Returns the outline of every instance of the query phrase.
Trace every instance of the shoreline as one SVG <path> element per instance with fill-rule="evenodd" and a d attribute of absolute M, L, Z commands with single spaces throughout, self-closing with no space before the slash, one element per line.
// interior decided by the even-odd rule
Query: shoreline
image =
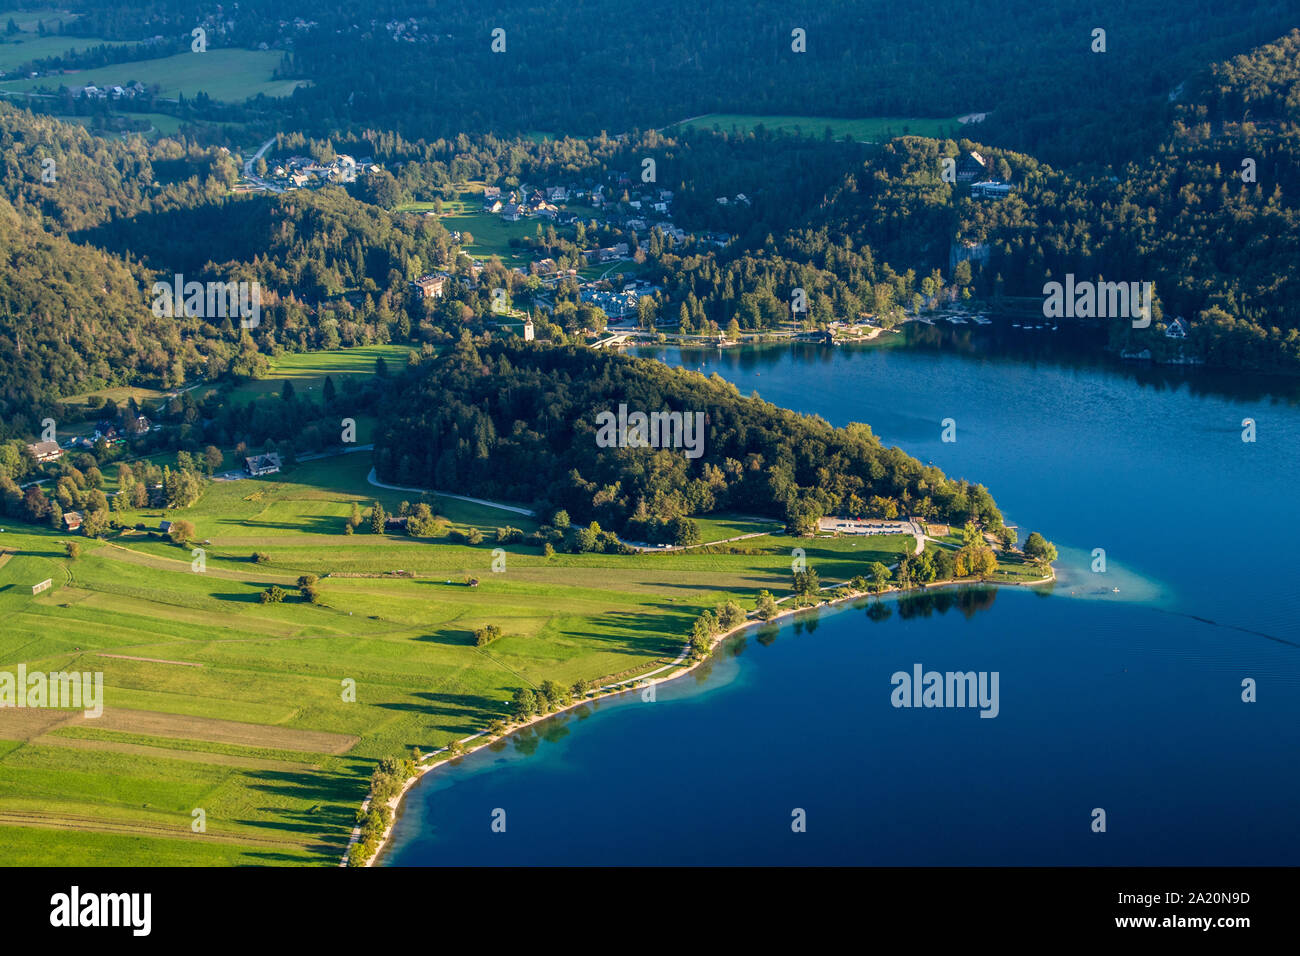
<path fill-rule="evenodd" d="M 362 865 L 373 868 L 389 847 L 406 795 L 425 775 L 531 726 L 591 702 L 625 693 L 635 689 L 678 680 L 710 660 L 723 641 L 748 628 L 777 622 L 783 618 L 840 604 L 865 597 L 907 593 L 967 584 L 982 584 L 997 587 L 1034 587 L 1056 581 L 1055 567 L 1049 567 L 1049 573 L 1041 579 L 1022 582 L 1002 582 L 983 580 L 954 580 L 904 588 L 892 587 L 877 592 L 859 591 L 839 597 L 834 597 L 809 605 L 785 609 L 767 620 L 749 618 L 730 629 L 715 635 L 705 655 L 684 665 L 690 648 L 689 640 L 675 661 L 640 677 L 635 677 L 601 688 L 592 696 L 579 699 L 548 713 L 536 715 L 518 724 L 512 724 L 500 735 L 492 736 L 484 729 L 457 742 L 479 741 L 455 757 L 427 763 L 405 781 L 400 791 L 388 801 L 391 818 L 374 853 Z M 360 828 L 357 824 L 352 830 L 338 866 L 347 868 L 349 851 L 359 838 Z M 445 747 L 424 756 L 425 761 L 446 751 Z M 648 678 L 666 669 L 673 669 L 673 673 L 660 677 Z M 362 811 L 369 809 L 371 798 L 368 794 L 361 806 Z"/>

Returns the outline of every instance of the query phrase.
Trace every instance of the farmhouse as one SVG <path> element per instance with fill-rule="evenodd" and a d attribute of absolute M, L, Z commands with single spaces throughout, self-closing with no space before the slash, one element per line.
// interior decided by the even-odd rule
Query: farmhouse
<path fill-rule="evenodd" d="M 277 453 L 268 453 L 263 455 L 246 458 L 246 469 L 250 475 L 254 477 L 277 473 L 281 470 L 281 459 Z"/>
<path fill-rule="evenodd" d="M 1189 331 L 1188 323 L 1181 316 L 1174 319 L 1165 330 L 1164 334 L 1166 338 L 1175 339 L 1185 339 Z"/>
<path fill-rule="evenodd" d="M 74 511 L 64 512 L 63 519 L 66 528 L 70 531 L 75 531 L 81 528 L 83 521 L 83 516 L 80 512 Z"/>
<path fill-rule="evenodd" d="M 37 462 L 42 463 L 57 460 L 63 453 L 55 441 L 41 441 L 27 446 L 27 450 Z"/>

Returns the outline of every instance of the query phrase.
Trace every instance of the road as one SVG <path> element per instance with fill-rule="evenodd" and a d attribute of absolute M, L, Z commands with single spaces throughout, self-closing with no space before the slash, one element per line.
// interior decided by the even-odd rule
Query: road
<path fill-rule="evenodd" d="M 252 169 L 255 162 L 263 156 L 269 147 L 275 143 L 276 137 L 272 135 L 258 150 L 253 156 L 244 162 L 244 177 L 250 182 L 273 193 L 282 193 L 284 190 L 254 175 Z"/>
<path fill-rule="evenodd" d="M 519 514 L 528 517 L 535 517 L 535 512 L 529 509 L 488 500 L 415 487 L 398 486 L 378 481 L 376 470 L 372 468 L 367 477 L 368 484 L 389 490 L 404 491 L 423 494 L 429 494 L 482 505 Z"/>

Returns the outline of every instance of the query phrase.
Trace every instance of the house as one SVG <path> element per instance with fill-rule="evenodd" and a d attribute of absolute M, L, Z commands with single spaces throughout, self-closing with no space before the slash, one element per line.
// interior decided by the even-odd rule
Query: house
<path fill-rule="evenodd" d="M 568 189 L 562 186 L 550 187 L 546 189 L 546 199 L 553 203 L 558 202 L 567 202 L 569 195 Z"/>
<path fill-rule="evenodd" d="M 57 460 L 63 453 L 55 441 L 41 441 L 27 446 L 27 450 L 38 463 L 43 463 Z"/>
<path fill-rule="evenodd" d="M 129 423 L 128 427 L 134 434 L 139 435 L 147 433 L 152 426 L 151 422 L 145 415 L 139 415 L 133 422 Z"/>
<path fill-rule="evenodd" d="M 95 435 L 97 438 L 101 437 L 106 440 L 110 440 L 118 437 L 118 429 L 110 420 L 102 420 L 96 423 L 95 430 Z"/>
<path fill-rule="evenodd" d="M 501 211 L 502 218 L 506 221 L 517 221 L 522 218 L 523 212 L 521 205 L 510 203 L 505 206 Z"/>
<path fill-rule="evenodd" d="M 484 211 L 491 213 L 499 213 L 504 209 L 503 205 L 499 199 L 494 199 L 484 204 Z"/>
<path fill-rule="evenodd" d="M 483 207 L 485 211 L 494 212 L 499 211 L 500 206 L 499 203 L 501 191 L 499 187 L 485 187 L 483 194 Z M 496 203 L 497 209 L 490 208 Z"/>
<path fill-rule="evenodd" d="M 1012 190 L 1010 184 L 997 181 L 976 182 L 971 185 L 971 198 L 1001 198 L 1010 194 Z"/>
<path fill-rule="evenodd" d="M 1175 318 L 1166 328 L 1164 334 L 1166 338 L 1175 339 L 1185 339 L 1190 331 L 1188 323 L 1181 316 Z"/>
<path fill-rule="evenodd" d="M 245 458 L 246 469 L 250 475 L 255 477 L 277 473 L 281 470 L 281 459 L 277 453 L 269 453 L 258 456 Z"/>
<path fill-rule="evenodd" d="M 160 522 L 159 527 L 159 531 L 163 533 L 167 533 L 171 530 L 172 522 L 170 521 L 164 520 Z"/>
<path fill-rule="evenodd" d="M 75 531 L 81 528 L 83 521 L 83 516 L 80 512 L 74 511 L 64 512 L 63 519 L 66 529 L 70 531 Z"/>
<path fill-rule="evenodd" d="M 448 277 L 440 272 L 435 274 L 428 274 L 411 281 L 410 286 L 424 298 L 440 298 L 443 294 Z"/>
<path fill-rule="evenodd" d="M 618 243 L 613 246 L 601 248 L 595 251 L 596 255 L 601 262 L 612 261 L 628 255 L 628 243 Z"/>
<path fill-rule="evenodd" d="M 983 157 L 976 151 L 970 151 L 959 161 L 957 169 L 957 181 L 964 183 L 970 182 L 986 172 L 987 164 Z"/>

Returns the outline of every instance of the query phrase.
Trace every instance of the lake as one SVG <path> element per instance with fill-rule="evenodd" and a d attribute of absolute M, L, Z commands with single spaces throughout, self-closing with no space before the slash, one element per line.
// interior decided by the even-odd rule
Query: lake
<path fill-rule="evenodd" d="M 705 666 L 643 699 L 640 690 L 562 715 L 439 770 L 413 789 L 383 862 L 388 865 L 596 864 L 1171 865 L 1295 864 L 1300 858 L 1300 760 L 1300 593 L 1292 538 L 1300 513 L 1294 486 L 1300 436 L 1300 384 L 1248 375 L 1131 366 L 1079 357 L 1067 333 L 1020 333 L 999 325 L 977 330 L 916 327 L 895 347 L 790 346 L 721 350 L 642 349 L 637 353 L 723 377 L 773 403 L 842 424 L 867 421 L 883 442 L 989 488 L 1011 524 L 1042 532 L 1060 548 L 1059 579 L 1049 592 L 967 586 L 816 611 L 737 635 Z M 998 674 L 997 716 L 987 720 L 973 707 L 894 707 L 892 674 L 925 670 Z M 955 421 L 956 442 L 941 441 L 944 418 Z M 1246 418 L 1254 420 L 1256 441 L 1241 440 Z M 1247 678 L 1255 683 L 1255 702 L 1241 699 Z M 1104 549 L 1105 572 L 1094 572 L 1095 549 Z M 1105 832 L 1093 832 L 1097 809 L 1105 811 Z"/>

